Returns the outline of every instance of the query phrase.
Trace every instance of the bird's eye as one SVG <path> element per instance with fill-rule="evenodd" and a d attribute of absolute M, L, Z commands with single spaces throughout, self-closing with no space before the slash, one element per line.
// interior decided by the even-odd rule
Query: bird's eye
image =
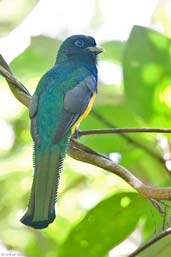
<path fill-rule="evenodd" d="M 84 47 L 84 41 L 80 39 L 78 40 L 77 40 L 74 42 L 75 46 L 80 47 L 80 48 Z"/>

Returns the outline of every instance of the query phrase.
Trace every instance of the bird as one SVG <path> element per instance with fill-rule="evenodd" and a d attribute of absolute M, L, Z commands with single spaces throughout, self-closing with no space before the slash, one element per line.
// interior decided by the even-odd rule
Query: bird
<path fill-rule="evenodd" d="M 72 134 L 76 131 L 80 123 L 90 112 L 94 102 L 97 92 L 97 83 L 98 78 L 97 69 L 97 55 L 103 51 L 101 47 L 97 45 L 95 39 L 91 36 L 79 34 L 70 36 L 64 40 L 59 48 L 54 66 L 42 76 L 32 97 L 29 110 L 29 114 L 31 121 L 30 130 L 34 145 L 33 150 L 33 179 L 28 206 L 23 216 L 20 220 L 23 224 L 36 229 L 43 229 L 53 222 L 56 216 L 55 211 L 55 206 L 57 199 L 57 192 L 60 175 L 67 149 L 68 144 Z"/>

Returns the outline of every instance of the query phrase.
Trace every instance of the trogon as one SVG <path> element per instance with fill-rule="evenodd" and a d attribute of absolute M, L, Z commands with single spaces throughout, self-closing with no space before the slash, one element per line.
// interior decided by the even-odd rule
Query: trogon
<path fill-rule="evenodd" d="M 59 181 L 60 173 L 67 148 L 67 145 L 72 134 L 78 126 L 81 121 L 87 116 L 91 109 L 97 93 L 97 70 L 96 66 L 97 60 L 97 55 L 102 52 L 102 48 L 98 47 L 93 37 L 82 35 L 74 35 L 67 38 L 61 45 L 58 52 L 55 65 L 42 77 L 32 98 L 29 111 L 31 122 L 31 133 L 34 144 L 33 160 L 34 172 L 33 180 L 29 202 L 24 215 L 21 219 L 22 223 L 37 229 L 41 229 L 47 227 L 55 218 L 55 204 L 57 196 L 57 190 Z"/>

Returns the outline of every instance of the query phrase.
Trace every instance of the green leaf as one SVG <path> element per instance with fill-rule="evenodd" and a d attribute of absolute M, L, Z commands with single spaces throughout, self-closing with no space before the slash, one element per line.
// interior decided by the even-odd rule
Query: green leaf
<path fill-rule="evenodd" d="M 170 71 L 171 63 L 170 54 L 171 44 L 171 40 L 161 34 L 150 29 L 138 26 L 134 26 L 131 33 L 126 46 L 123 57 L 123 65 L 124 75 L 125 91 L 128 103 L 132 110 L 139 115 L 140 115 L 147 121 L 154 117 L 155 111 L 161 112 L 161 105 L 165 100 L 164 95 L 162 100 L 161 94 L 163 90 L 171 84 L 171 75 Z"/>
<path fill-rule="evenodd" d="M 127 193 L 119 193 L 114 195 L 104 200 L 87 213 L 83 220 L 72 230 L 68 237 L 59 250 L 58 257 L 73 257 L 77 256 L 86 257 L 103 257 L 108 251 L 121 242 L 134 230 L 143 212 L 146 200 L 141 197 L 135 193 L 125 192 Z"/>

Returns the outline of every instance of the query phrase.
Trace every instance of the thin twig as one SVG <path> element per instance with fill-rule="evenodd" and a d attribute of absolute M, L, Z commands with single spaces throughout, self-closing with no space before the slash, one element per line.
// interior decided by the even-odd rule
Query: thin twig
<path fill-rule="evenodd" d="M 148 248 L 152 245 L 154 244 L 163 238 L 169 235 L 170 233 L 171 235 L 171 227 L 167 229 L 166 229 L 160 233 L 160 234 L 149 241 L 144 245 L 140 247 L 135 251 L 128 256 L 129 257 L 134 257 L 138 255 L 140 253 Z"/>
<path fill-rule="evenodd" d="M 91 135 L 111 134 L 118 133 L 116 134 L 123 133 L 171 133 L 171 129 L 169 127 L 168 129 L 164 128 L 112 128 L 110 129 L 99 129 L 89 130 L 79 131 L 78 134 L 79 137 Z"/>
<path fill-rule="evenodd" d="M 170 177 L 170 173 L 167 168 L 165 164 L 165 161 L 162 156 L 152 149 L 146 145 L 143 144 L 130 137 L 129 135 L 122 133 L 121 133 L 117 135 L 119 135 L 123 138 L 129 143 L 143 150 L 149 154 L 151 156 L 160 162 L 163 166 L 169 175 Z M 110 128 L 117 128 L 117 126 L 112 123 L 100 114 L 94 110 L 92 110 L 93 115 L 99 120 L 103 123 Z"/>

